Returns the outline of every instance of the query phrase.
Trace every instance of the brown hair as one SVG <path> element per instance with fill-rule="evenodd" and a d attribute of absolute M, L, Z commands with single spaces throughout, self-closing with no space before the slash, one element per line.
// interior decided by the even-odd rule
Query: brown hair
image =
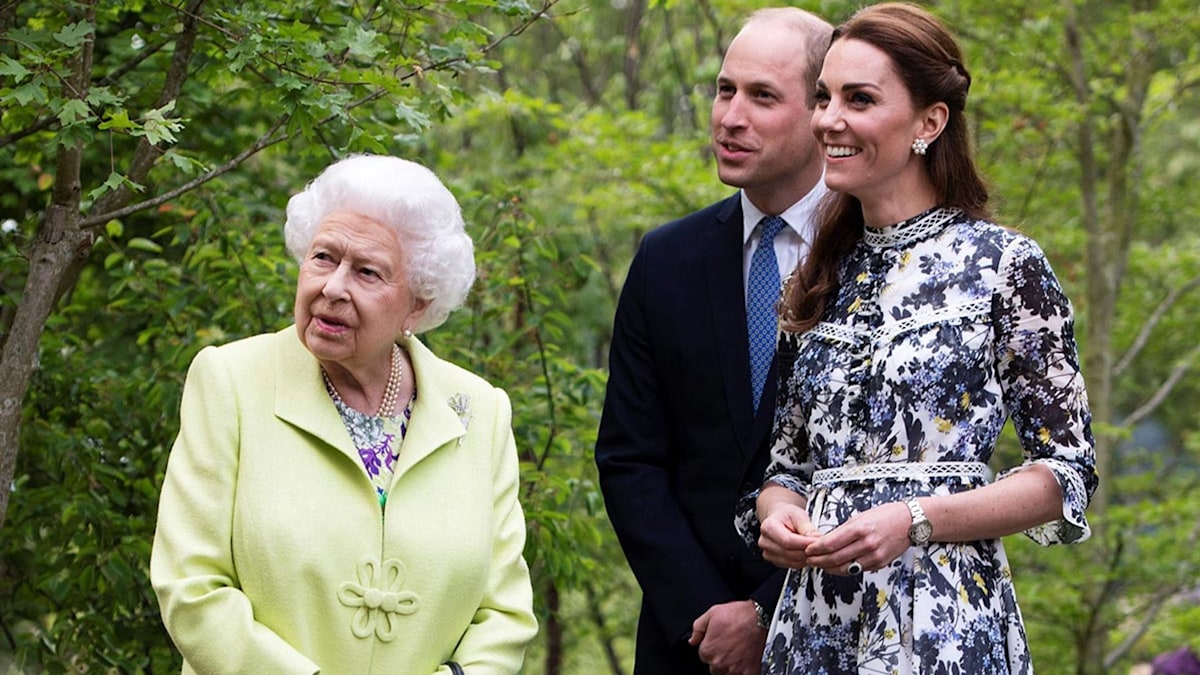
<path fill-rule="evenodd" d="M 974 162 L 965 109 L 971 80 L 956 40 L 938 19 L 922 8 L 903 2 L 891 2 L 865 7 L 833 31 L 832 43 L 842 38 L 864 41 L 888 54 L 917 109 L 942 101 L 949 109 L 948 121 L 940 136 L 930 144 L 924 159 L 940 206 L 958 208 L 973 218 L 988 218 L 988 189 Z M 836 292 L 838 263 L 862 237 L 863 209 L 857 198 L 832 191 L 821 205 L 815 238 L 809 256 L 785 288 L 782 306 L 783 328 L 793 332 L 802 332 L 819 323 L 829 298 Z"/>

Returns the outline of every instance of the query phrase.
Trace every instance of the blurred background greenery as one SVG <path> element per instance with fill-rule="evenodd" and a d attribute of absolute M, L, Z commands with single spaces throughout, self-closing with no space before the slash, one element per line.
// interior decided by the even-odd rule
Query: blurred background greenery
<path fill-rule="evenodd" d="M 0 606 L 0 673 L 177 673 L 180 661 L 161 625 L 146 575 L 158 490 L 174 433 L 184 370 L 199 348 L 290 324 L 295 268 L 283 250 L 281 230 L 285 200 L 332 160 L 351 151 L 392 153 L 433 167 L 458 196 L 477 247 L 479 278 L 465 308 L 425 339 L 436 351 L 506 388 L 513 399 L 541 632 L 525 665 L 530 675 L 629 673 L 639 594 L 605 517 L 592 459 L 614 303 L 634 248 L 646 230 L 731 193 L 716 180 L 707 146 L 708 111 L 723 49 L 749 11 L 770 3 L 747 0 L 430 0 L 424 3 L 304 0 L 0 0 Z M 994 187 L 1000 220 L 1037 238 L 1075 303 L 1104 484 L 1090 512 L 1096 536 L 1081 546 L 1041 549 L 1019 536 L 1007 540 L 1039 673 L 1120 673 L 1180 645 L 1200 646 L 1199 472 L 1200 205 L 1195 187 L 1200 177 L 1200 16 L 1183 0 L 949 0 L 927 4 L 960 34 L 974 79 L 969 107 L 981 162 Z M 838 23 L 860 3 L 827 0 L 795 3 Z M 1020 460 L 1011 433 L 992 462 L 997 470 Z"/>

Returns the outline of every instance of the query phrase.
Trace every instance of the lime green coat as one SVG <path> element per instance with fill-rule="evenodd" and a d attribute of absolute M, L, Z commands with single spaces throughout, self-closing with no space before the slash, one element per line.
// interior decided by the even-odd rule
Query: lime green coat
<path fill-rule="evenodd" d="M 397 464 L 384 515 L 349 435 L 323 385 L 318 363 L 291 328 L 200 351 L 189 370 L 181 407 L 181 428 L 168 462 L 151 559 L 151 576 L 165 625 L 185 660 L 184 673 L 279 673 L 341 675 L 450 673 L 446 661 L 457 661 L 468 675 L 512 674 L 520 670 L 526 645 L 536 633 L 529 572 L 522 556 L 526 528 L 518 499 L 519 477 L 508 396 L 478 377 L 437 357 L 414 338 L 407 343 L 419 392 Z"/>

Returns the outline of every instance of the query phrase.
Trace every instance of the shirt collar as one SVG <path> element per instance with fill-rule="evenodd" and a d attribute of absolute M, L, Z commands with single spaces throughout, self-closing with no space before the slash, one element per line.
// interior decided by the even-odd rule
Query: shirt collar
<path fill-rule="evenodd" d="M 806 195 L 779 214 L 785 221 L 790 229 L 805 242 L 811 243 L 817 210 L 822 199 L 828 190 L 823 175 Z M 748 242 L 756 226 L 767 215 L 751 202 L 743 190 L 739 190 L 743 216 L 743 245 Z"/>

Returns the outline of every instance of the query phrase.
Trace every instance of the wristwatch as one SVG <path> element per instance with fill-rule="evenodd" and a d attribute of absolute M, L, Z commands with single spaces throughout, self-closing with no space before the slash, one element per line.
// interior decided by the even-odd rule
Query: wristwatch
<path fill-rule="evenodd" d="M 755 600 L 751 598 L 756 614 L 756 622 L 759 628 L 767 629 L 769 626 L 771 618 L 765 607 Z"/>
<path fill-rule="evenodd" d="M 927 544 L 931 538 L 933 529 L 931 523 L 926 516 L 921 506 L 915 498 L 910 498 L 905 502 L 913 519 L 908 531 L 908 535 L 911 543 L 916 546 L 921 546 Z"/>

